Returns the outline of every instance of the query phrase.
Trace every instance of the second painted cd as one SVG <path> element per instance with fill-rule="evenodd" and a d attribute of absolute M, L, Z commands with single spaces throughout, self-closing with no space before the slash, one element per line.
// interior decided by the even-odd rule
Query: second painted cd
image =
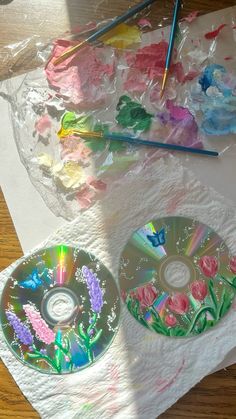
<path fill-rule="evenodd" d="M 236 289 L 236 258 L 230 259 L 228 249 L 221 237 L 208 226 L 195 220 L 183 217 L 168 217 L 154 220 L 134 232 L 124 249 L 121 256 L 119 278 L 122 297 L 132 315 L 141 324 L 151 330 L 166 336 L 177 337 L 184 337 L 197 335 L 207 330 L 218 323 L 221 318 L 228 312 L 234 298 Z"/>

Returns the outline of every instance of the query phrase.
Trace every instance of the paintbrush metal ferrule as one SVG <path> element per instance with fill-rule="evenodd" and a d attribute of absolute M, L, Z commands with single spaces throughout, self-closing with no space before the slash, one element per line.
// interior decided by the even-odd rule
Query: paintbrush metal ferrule
<path fill-rule="evenodd" d="M 81 137 L 88 138 L 104 138 L 104 133 L 100 131 L 88 131 L 84 132 L 79 130 L 74 129 L 73 131 L 72 129 L 73 134 L 75 134 Z"/>
<path fill-rule="evenodd" d="M 168 69 L 167 67 L 164 71 L 163 76 L 161 90 L 160 97 L 161 99 L 164 93 L 165 87 L 167 80 L 168 73 Z"/>
<path fill-rule="evenodd" d="M 81 49 L 88 45 L 87 39 L 72 47 L 67 50 L 57 58 L 53 61 L 53 63 L 55 66 L 60 64 L 72 55 L 77 52 Z"/>

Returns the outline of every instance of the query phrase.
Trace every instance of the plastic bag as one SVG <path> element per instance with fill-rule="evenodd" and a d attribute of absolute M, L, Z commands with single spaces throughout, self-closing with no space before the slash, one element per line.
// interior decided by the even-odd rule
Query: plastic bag
<path fill-rule="evenodd" d="M 225 17 L 225 25 L 217 35 L 206 36 L 205 18 L 198 18 L 192 26 L 188 21 L 180 21 L 178 30 L 170 73 L 164 96 L 160 98 L 160 89 L 168 43 L 169 27 L 162 28 L 169 18 L 157 23 L 161 28 L 153 31 L 141 24 L 135 26 L 130 22 L 106 37 L 103 44 L 89 46 L 58 66 L 54 66 L 53 60 L 69 47 L 87 36 L 97 26 L 92 23 L 79 28 L 80 32 L 46 44 L 36 37 L 9 48 L 10 54 L 21 57 L 11 68 L 12 74 L 25 59 L 29 65 L 29 57 L 42 63 L 39 68 L 18 79 L 12 79 L 3 83 L 3 88 L 7 87 L 16 142 L 20 156 L 32 181 L 52 211 L 56 214 L 71 220 L 78 215 L 79 211 L 88 208 L 118 182 L 125 182 L 126 176 L 141 176 L 143 168 L 166 154 L 158 149 L 136 146 L 100 139 L 95 136 L 86 139 L 75 131 L 124 133 L 147 139 L 184 145 L 189 147 L 217 149 L 220 153 L 233 144 L 233 138 L 225 135 L 236 133 L 236 84 L 234 51 L 236 42 L 235 17 L 230 12 Z M 27 53 L 29 44 L 33 45 L 35 52 Z M 213 21 L 208 28 L 217 27 L 217 22 Z M 146 12 L 139 19 L 150 18 Z"/>

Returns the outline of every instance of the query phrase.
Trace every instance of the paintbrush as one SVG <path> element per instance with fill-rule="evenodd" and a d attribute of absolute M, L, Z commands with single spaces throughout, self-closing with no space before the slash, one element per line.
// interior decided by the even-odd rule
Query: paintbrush
<path fill-rule="evenodd" d="M 133 16 L 141 11 L 148 6 L 155 2 L 157 0 L 146 0 L 142 2 L 129 9 L 127 12 L 122 15 L 115 18 L 109 23 L 105 26 L 97 31 L 86 39 L 78 44 L 65 51 L 62 55 L 55 59 L 54 64 L 55 65 L 57 65 L 61 63 L 68 58 L 84 47 L 88 44 L 99 39 L 101 37 L 120 24 L 126 21 Z"/>
<path fill-rule="evenodd" d="M 156 148 L 160 148 L 172 151 L 186 152 L 188 153 L 204 155 L 216 157 L 219 156 L 219 152 L 209 150 L 193 148 L 180 145 L 165 143 L 155 141 L 151 141 L 131 136 L 117 133 L 113 133 L 93 132 L 90 131 L 86 132 L 80 132 L 82 131 L 72 129 L 68 131 L 68 134 L 76 134 L 83 138 L 92 138 L 103 139 L 112 141 L 116 141 L 125 142 L 134 145 L 139 145 L 148 146 Z"/>
<path fill-rule="evenodd" d="M 181 0 L 176 0 L 175 3 L 171 28 L 169 42 L 166 59 L 165 68 L 163 76 L 161 91 L 161 98 L 163 94 L 167 80 L 169 70 L 171 63 L 172 52 L 173 50 L 175 39 L 176 32 L 178 20 L 178 15 L 181 4 Z"/>

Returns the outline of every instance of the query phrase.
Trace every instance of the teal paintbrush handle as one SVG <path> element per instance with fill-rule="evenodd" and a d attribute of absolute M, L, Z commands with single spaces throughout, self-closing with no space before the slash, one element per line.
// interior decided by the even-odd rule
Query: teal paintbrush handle
<path fill-rule="evenodd" d="M 158 148 L 166 149 L 171 151 L 188 152 L 188 153 L 204 155 L 217 157 L 219 155 L 218 152 L 214 151 L 207 150 L 188 147 L 179 145 L 164 143 L 153 141 L 146 140 L 130 136 L 124 135 L 120 135 L 115 133 L 111 133 L 109 134 L 105 134 L 104 137 L 105 139 L 113 141 L 119 141 L 128 143 L 134 145 L 141 145 L 153 147 Z"/>
<path fill-rule="evenodd" d="M 96 40 L 120 24 L 126 21 L 156 1 L 157 0 L 146 0 L 142 2 L 129 9 L 127 12 L 120 16 L 115 18 L 109 23 L 105 26 L 99 30 L 97 31 L 87 39 L 87 42 L 92 42 Z"/>
<path fill-rule="evenodd" d="M 181 0 L 176 0 L 173 14 L 173 18 L 170 35 L 169 44 L 166 59 L 165 69 L 169 69 L 171 61 L 172 53 L 174 45 L 175 39 L 176 30 L 178 21 L 178 15 L 181 4 Z"/>

